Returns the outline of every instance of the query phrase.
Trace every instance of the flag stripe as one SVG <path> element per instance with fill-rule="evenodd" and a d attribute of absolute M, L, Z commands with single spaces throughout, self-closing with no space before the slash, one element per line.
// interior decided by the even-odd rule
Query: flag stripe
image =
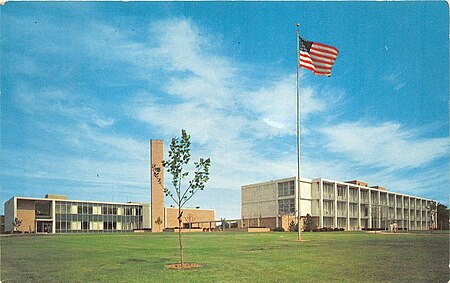
<path fill-rule="evenodd" d="M 323 44 L 315 42 L 314 43 L 315 47 L 318 49 L 319 49 L 335 54 L 337 56 L 339 52 L 337 48 Z"/>
<path fill-rule="evenodd" d="M 310 70 L 316 75 L 321 76 L 330 76 L 333 65 L 339 53 L 338 49 L 334 47 L 319 43 L 315 42 L 310 42 L 300 38 L 299 63 L 298 61 L 300 67 Z"/>
<path fill-rule="evenodd" d="M 338 57 L 337 56 L 333 56 L 329 54 L 325 53 L 319 52 L 316 51 L 311 48 L 310 54 L 315 56 L 320 57 L 325 59 L 334 60 Z"/>
<path fill-rule="evenodd" d="M 301 62 L 300 66 L 304 68 L 312 71 L 316 74 L 324 74 L 322 75 L 328 74 L 326 75 L 331 74 L 331 71 L 328 69 L 326 69 L 318 68 L 311 64 Z"/>

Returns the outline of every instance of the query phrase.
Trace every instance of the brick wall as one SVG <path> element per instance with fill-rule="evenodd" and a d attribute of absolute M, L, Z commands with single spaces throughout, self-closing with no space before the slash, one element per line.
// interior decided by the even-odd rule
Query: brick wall
<path fill-rule="evenodd" d="M 182 220 L 183 226 L 184 223 L 204 221 L 215 221 L 215 210 L 197 209 L 182 209 L 183 213 Z M 171 228 L 178 227 L 178 218 L 177 220 L 178 212 L 178 208 L 166 208 L 166 218 L 167 216 L 166 228 Z M 196 223 L 191 226 L 194 228 L 200 227 L 201 228 L 209 228 L 210 223 L 204 223 L 198 224 Z M 214 227 L 214 223 L 210 224 Z"/>
<path fill-rule="evenodd" d="M 30 227 L 32 232 L 36 232 L 35 221 L 35 205 L 34 201 L 30 200 L 24 200 L 18 199 L 17 202 L 17 218 L 22 221 L 21 226 L 17 227 L 17 231 L 29 231 Z"/>

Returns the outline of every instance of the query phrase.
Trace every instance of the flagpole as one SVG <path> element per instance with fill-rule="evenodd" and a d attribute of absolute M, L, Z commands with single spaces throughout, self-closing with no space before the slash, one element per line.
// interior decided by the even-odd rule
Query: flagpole
<path fill-rule="evenodd" d="M 297 50 L 296 48 L 297 56 L 297 70 L 296 83 L 297 105 L 297 198 L 298 196 L 297 205 L 297 216 L 298 230 L 297 241 L 301 241 L 301 202 L 301 184 L 300 177 L 301 179 L 300 162 L 300 132 L 301 134 L 300 125 L 301 112 L 300 105 L 300 93 L 299 70 L 299 56 L 300 46 L 299 39 L 300 35 L 299 28 L 300 24 L 298 23 L 296 24 L 297 28 L 296 34 L 297 42 Z"/>

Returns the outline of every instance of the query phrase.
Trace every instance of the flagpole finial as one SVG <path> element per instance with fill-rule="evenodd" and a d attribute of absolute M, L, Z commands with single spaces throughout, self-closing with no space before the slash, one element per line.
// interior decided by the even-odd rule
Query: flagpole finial
<path fill-rule="evenodd" d="M 298 23 L 295 25 L 298 27 L 301 25 Z"/>

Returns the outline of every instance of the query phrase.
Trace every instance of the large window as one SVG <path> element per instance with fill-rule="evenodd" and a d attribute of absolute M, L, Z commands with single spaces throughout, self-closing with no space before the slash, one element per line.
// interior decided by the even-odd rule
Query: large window
<path fill-rule="evenodd" d="M 337 188 L 337 192 L 338 200 L 347 200 L 347 188 L 344 186 L 342 186 L 338 185 Z"/>
<path fill-rule="evenodd" d="M 350 217 L 358 217 L 359 215 L 359 205 L 354 203 L 351 203 L 349 207 L 350 207 Z"/>
<path fill-rule="evenodd" d="M 278 201 L 278 206 L 279 208 L 278 213 L 282 215 L 291 214 L 295 212 L 295 204 L 294 199 L 283 199 Z"/>
<path fill-rule="evenodd" d="M 143 219 L 141 206 L 129 205 L 107 204 L 98 204 L 78 202 L 56 202 L 56 233 L 78 233 L 119 232 L 126 232 L 135 229 L 142 228 L 142 223 Z"/>
<path fill-rule="evenodd" d="M 327 183 L 323 183 L 323 198 L 326 199 L 334 199 L 334 185 L 332 184 Z"/>
<path fill-rule="evenodd" d="M 334 202 L 332 201 L 323 201 L 323 212 L 325 216 L 333 216 L 334 214 Z"/>
<path fill-rule="evenodd" d="M 51 218 L 51 202 L 47 201 L 41 201 L 43 202 L 37 201 L 35 204 L 35 212 L 36 218 Z"/>
<path fill-rule="evenodd" d="M 337 205 L 337 215 L 340 216 L 344 217 L 347 216 L 347 204 L 342 202 L 338 202 Z"/>
<path fill-rule="evenodd" d="M 142 211 L 140 207 L 136 207 L 136 215 L 138 216 L 142 215 Z"/>
<path fill-rule="evenodd" d="M 350 201 L 354 202 L 358 202 L 358 190 L 357 188 L 353 188 L 351 186 L 349 191 L 350 193 Z"/>
<path fill-rule="evenodd" d="M 290 196 L 294 195 L 294 181 L 288 181 L 290 182 L 286 182 L 278 183 L 278 196 L 281 197 L 286 196 Z"/>
<path fill-rule="evenodd" d="M 362 190 L 361 188 L 360 192 L 361 196 L 361 203 L 368 203 L 369 199 L 369 191 L 367 190 Z"/>

